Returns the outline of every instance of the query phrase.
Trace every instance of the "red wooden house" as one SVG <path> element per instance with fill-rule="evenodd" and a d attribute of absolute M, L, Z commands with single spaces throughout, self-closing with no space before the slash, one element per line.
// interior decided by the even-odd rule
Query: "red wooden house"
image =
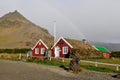
<path fill-rule="evenodd" d="M 42 40 L 40 39 L 35 45 L 32 49 L 31 47 L 32 51 L 32 56 L 44 56 L 48 48 Z"/>
<path fill-rule="evenodd" d="M 51 56 L 54 57 L 67 58 L 69 57 L 69 53 L 70 51 L 71 53 L 73 46 L 69 44 L 71 43 L 69 43 L 62 37 L 60 37 L 56 43 L 55 43 L 51 49 Z"/>

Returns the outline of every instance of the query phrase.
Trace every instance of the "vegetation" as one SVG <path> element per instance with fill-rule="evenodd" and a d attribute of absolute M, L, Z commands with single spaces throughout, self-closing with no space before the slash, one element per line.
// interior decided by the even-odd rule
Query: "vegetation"
<path fill-rule="evenodd" d="M 88 60 L 92 58 L 102 58 L 102 53 L 98 51 L 94 50 L 96 49 L 91 49 L 91 47 L 87 47 L 85 48 L 77 49 L 73 49 L 73 53 L 72 51 L 73 54 L 78 54 L 81 60 L 82 59 L 87 59 L 85 60 L 89 59 Z"/>
<path fill-rule="evenodd" d="M 106 63 L 115 64 L 120 64 L 120 58 L 113 58 L 109 59 L 99 58 L 92 58 L 88 60 L 93 61 Z"/>
<path fill-rule="evenodd" d="M 71 61 L 70 60 L 66 60 L 63 62 L 62 60 L 56 59 L 52 59 L 51 62 L 48 58 L 47 60 L 44 58 L 38 58 L 40 59 L 35 58 L 33 59 L 26 60 L 29 62 L 36 62 L 37 64 L 41 64 L 53 66 L 58 66 L 64 68 L 66 70 L 71 70 L 70 67 L 70 63 Z M 116 73 L 120 73 L 120 71 L 116 71 L 116 67 L 115 66 L 111 67 L 113 66 L 98 65 L 98 67 L 95 67 L 95 64 L 90 63 L 80 62 L 80 66 L 79 70 L 82 71 L 80 70 L 85 69 L 93 71 L 103 72 Z M 111 62 L 114 61 L 113 59 Z M 77 71 L 72 71 L 75 72 Z M 106 60 L 105 58 L 104 60 Z"/>
<path fill-rule="evenodd" d="M 120 51 L 115 51 L 111 52 L 111 57 L 115 57 L 120 58 Z"/>
<path fill-rule="evenodd" d="M 86 68 L 84 69 L 95 71 L 102 72 L 115 73 L 120 73 L 120 71 L 116 71 L 108 68 L 97 67 L 90 65 L 81 65 L 81 67 Z"/>
<path fill-rule="evenodd" d="M 9 53 L 11 54 L 7 53 L 1 53 L 0 55 L 0 59 L 8 60 L 12 60 L 17 61 L 19 60 L 20 53 L 15 53 L 17 54 Z M 27 57 L 26 56 L 26 54 L 22 53 L 21 56 L 23 58 Z"/>
<path fill-rule="evenodd" d="M 103 71 L 100 72 L 106 72 L 106 70 L 105 69 L 107 69 L 110 70 L 111 72 L 115 71 L 114 72 L 118 72 L 116 71 L 116 67 L 115 66 L 103 65 L 102 64 L 98 64 L 98 67 L 95 67 L 95 64 L 94 63 L 81 62 L 81 67 L 84 67 L 85 69 L 92 70 L 94 71 L 94 69 L 91 69 L 91 66 L 92 66 L 92 68 L 96 68 L 95 71 L 97 71 L 97 69 L 101 68 Z M 119 69 L 120 69 L 120 66 Z M 98 70 L 99 71 L 99 70 Z M 112 71 L 111 71 L 112 70 Z"/>
<path fill-rule="evenodd" d="M 13 49 L 0 49 L 0 53 L 26 53 L 31 49 L 26 48 L 18 49 L 20 48 L 17 48 Z"/>
<path fill-rule="evenodd" d="M 72 60 L 70 61 L 70 65 L 69 66 L 70 70 L 72 70 L 74 72 L 79 72 L 80 70 L 80 62 L 79 64 L 80 58 L 80 54 L 76 51 L 78 50 L 74 50 L 71 54 Z"/>

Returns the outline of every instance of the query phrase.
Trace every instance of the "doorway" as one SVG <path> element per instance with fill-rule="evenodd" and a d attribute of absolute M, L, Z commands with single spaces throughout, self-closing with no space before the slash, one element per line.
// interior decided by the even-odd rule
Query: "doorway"
<path fill-rule="evenodd" d="M 55 53 L 55 57 L 59 57 L 60 55 L 60 47 L 56 46 L 55 48 L 54 55 Z"/>

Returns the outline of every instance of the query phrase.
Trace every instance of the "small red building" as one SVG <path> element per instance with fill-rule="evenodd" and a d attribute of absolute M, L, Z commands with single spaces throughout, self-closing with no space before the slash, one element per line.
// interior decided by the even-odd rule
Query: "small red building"
<path fill-rule="evenodd" d="M 48 48 L 42 40 L 40 39 L 35 45 L 32 49 L 31 47 L 32 51 L 32 56 L 44 56 Z"/>
<path fill-rule="evenodd" d="M 107 48 L 100 46 L 93 46 L 95 49 L 101 52 L 102 52 L 104 58 L 105 58 L 109 59 L 110 57 L 110 53 L 111 53 Z"/>
<path fill-rule="evenodd" d="M 73 46 L 69 44 L 71 43 L 69 43 L 62 37 L 61 36 L 53 46 L 51 49 L 51 56 L 54 57 L 67 58 L 69 57 L 69 52 L 71 52 L 73 47 Z"/>

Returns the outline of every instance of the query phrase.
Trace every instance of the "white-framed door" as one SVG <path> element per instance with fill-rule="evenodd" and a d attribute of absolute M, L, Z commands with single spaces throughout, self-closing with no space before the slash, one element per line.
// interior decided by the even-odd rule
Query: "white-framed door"
<path fill-rule="evenodd" d="M 60 47 L 56 46 L 54 51 L 55 57 L 59 57 L 60 55 Z"/>

